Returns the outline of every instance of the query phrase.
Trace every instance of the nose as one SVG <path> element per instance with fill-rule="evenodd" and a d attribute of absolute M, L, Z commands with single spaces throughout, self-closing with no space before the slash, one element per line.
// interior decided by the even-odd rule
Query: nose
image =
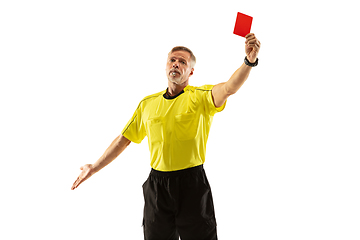
<path fill-rule="evenodd" d="M 178 61 L 173 62 L 173 66 L 172 64 L 173 68 L 178 68 L 179 66 Z"/>

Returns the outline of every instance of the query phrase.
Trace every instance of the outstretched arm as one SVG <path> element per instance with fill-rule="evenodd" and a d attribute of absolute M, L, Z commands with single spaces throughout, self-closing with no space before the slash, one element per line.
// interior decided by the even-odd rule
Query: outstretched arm
<path fill-rule="evenodd" d="M 93 164 L 87 164 L 81 167 L 80 170 L 82 170 L 81 174 L 79 176 L 72 186 L 71 190 L 73 190 L 79 186 L 79 185 L 90 177 L 95 173 L 99 171 L 104 167 L 114 160 L 114 159 L 120 155 L 131 142 L 131 141 L 121 135 L 119 135 L 111 144 L 106 150 L 102 156 Z"/>
<path fill-rule="evenodd" d="M 212 90 L 212 95 L 215 107 L 219 107 L 223 105 L 229 96 L 235 94 L 241 87 L 248 77 L 252 68 L 244 63 L 243 63 L 241 67 L 237 69 L 228 81 L 226 82 L 215 85 Z M 256 61 L 260 48 L 260 42 L 253 33 L 249 33 L 251 34 L 246 35 L 245 48 L 245 52 L 248 60 L 252 63 Z"/>

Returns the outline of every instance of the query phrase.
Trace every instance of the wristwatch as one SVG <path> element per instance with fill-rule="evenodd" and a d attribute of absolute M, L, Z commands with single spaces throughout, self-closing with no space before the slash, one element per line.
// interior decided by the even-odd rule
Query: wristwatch
<path fill-rule="evenodd" d="M 248 62 L 250 61 L 246 58 L 248 57 L 245 57 L 244 61 L 246 65 L 251 66 L 249 67 L 254 67 L 258 65 L 258 57 L 254 63 Z"/>

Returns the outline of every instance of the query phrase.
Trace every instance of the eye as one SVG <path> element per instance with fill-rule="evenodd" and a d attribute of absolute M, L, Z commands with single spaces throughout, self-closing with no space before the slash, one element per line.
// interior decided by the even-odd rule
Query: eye
<path fill-rule="evenodd" d="M 170 62 L 175 62 L 175 60 L 174 59 L 170 59 Z"/>
<path fill-rule="evenodd" d="M 186 62 L 185 61 L 181 61 L 182 64 L 186 65 Z"/>

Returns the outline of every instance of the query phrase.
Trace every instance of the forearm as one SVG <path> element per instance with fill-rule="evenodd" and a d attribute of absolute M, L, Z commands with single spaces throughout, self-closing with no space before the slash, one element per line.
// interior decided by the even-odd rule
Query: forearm
<path fill-rule="evenodd" d="M 252 68 L 244 63 L 243 63 L 241 67 L 237 69 L 231 77 L 227 82 L 225 82 L 224 86 L 226 90 L 226 92 L 230 95 L 234 94 L 237 92 L 247 79 L 249 75 Z"/>
<path fill-rule="evenodd" d="M 120 155 L 126 148 L 126 147 L 132 142 L 123 136 L 121 135 L 116 138 L 106 150 L 104 153 L 93 165 L 95 172 L 97 172 L 107 165 Z"/>

